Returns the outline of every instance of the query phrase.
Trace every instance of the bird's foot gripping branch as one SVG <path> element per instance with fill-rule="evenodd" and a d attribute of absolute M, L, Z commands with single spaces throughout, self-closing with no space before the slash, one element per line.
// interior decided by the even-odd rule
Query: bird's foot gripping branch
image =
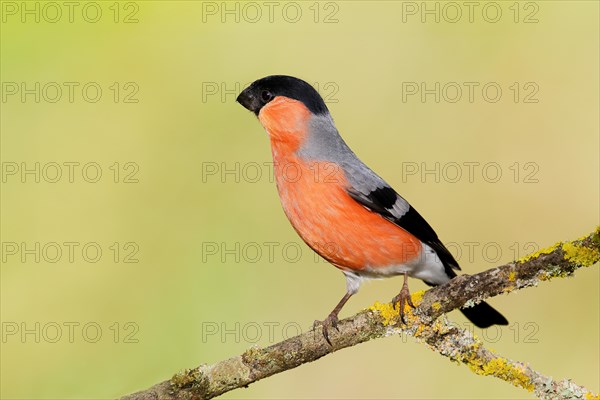
<path fill-rule="evenodd" d="M 400 333 L 412 335 L 431 349 L 452 360 L 466 365 L 476 374 L 496 377 L 528 391 L 543 399 L 600 399 L 598 395 L 568 379 L 556 380 L 537 371 L 527 364 L 510 360 L 486 348 L 482 342 L 467 331 L 447 323 L 441 315 L 458 308 L 475 304 L 486 298 L 534 286 L 541 282 L 557 278 L 572 276 L 577 269 L 597 265 L 600 259 L 600 227 L 595 232 L 573 241 L 561 242 L 511 263 L 473 275 L 462 275 L 445 284 L 426 291 L 413 293 L 412 300 L 416 308 L 405 307 L 405 324 L 399 324 L 399 310 L 390 304 L 376 303 L 371 307 L 349 318 L 339 321 L 338 328 L 330 346 L 321 335 L 315 335 L 310 331 L 265 348 L 252 348 L 240 355 L 216 363 L 182 371 L 171 378 L 148 389 L 123 397 L 130 400 L 169 399 L 209 399 L 234 389 L 246 387 L 256 381 L 318 359 L 338 350 L 374 339 Z"/>

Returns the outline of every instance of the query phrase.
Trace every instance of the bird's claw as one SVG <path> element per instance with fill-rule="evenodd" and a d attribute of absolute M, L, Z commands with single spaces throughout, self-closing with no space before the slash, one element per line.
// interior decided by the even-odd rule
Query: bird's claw
<path fill-rule="evenodd" d="M 329 335 L 329 327 L 334 327 L 339 333 L 338 320 L 338 316 L 330 314 L 325 320 L 321 321 L 315 320 L 313 324 L 313 332 L 316 334 L 316 330 L 319 324 L 322 326 L 322 333 L 324 338 L 329 345 L 329 346 L 333 346 Z M 314 337 L 316 340 L 316 336 Z"/>
<path fill-rule="evenodd" d="M 404 310 L 407 303 L 411 308 L 415 308 L 415 305 L 413 304 L 411 296 L 407 285 L 405 284 L 402 288 L 399 294 L 392 299 L 392 304 L 395 308 L 396 304 L 399 304 L 399 316 L 400 314 L 399 324 L 402 323 L 406 325 L 405 314 Z"/>

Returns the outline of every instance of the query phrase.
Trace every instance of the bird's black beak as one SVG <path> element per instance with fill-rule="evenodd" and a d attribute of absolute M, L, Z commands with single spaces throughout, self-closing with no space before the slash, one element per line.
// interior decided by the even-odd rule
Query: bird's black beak
<path fill-rule="evenodd" d="M 258 99 L 252 92 L 249 87 L 241 92 L 238 96 L 236 100 L 239 103 L 244 107 L 249 110 L 256 114 L 257 117 L 262 105 Z"/>

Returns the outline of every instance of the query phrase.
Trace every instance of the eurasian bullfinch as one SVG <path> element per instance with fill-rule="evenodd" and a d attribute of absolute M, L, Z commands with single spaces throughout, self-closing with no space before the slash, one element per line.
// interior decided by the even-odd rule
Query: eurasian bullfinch
<path fill-rule="evenodd" d="M 423 217 L 387 183 L 360 160 L 340 136 L 326 105 L 319 93 L 307 82 L 290 76 L 274 75 L 257 80 L 239 94 L 236 101 L 256 115 L 269 136 L 274 164 L 274 174 L 279 195 L 285 214 L 300 237 L 317 253 L 343 272 L 346 278 L 347 292 L 322 324 L 324 337 L 331 344 L 327 327 L 337 327 L 338 314 L 350 297 L 357 292 L 363 279 L 404 275 L 404 283 L 400 292 L 392 301 L 399 304 L 402 318 L 405 305 L 413 306 L 407 284 L 407 277 L 419 278 L 431 286 L 444 284 L 456 276 L 455 270 L 460 270 L 458 263 Z M 462 313 L 478 327 L 485 328 L 495 324 L 506 325 L 508 320 L 486 303 L 482 302 L 472 307 L 461 309 Z"/>

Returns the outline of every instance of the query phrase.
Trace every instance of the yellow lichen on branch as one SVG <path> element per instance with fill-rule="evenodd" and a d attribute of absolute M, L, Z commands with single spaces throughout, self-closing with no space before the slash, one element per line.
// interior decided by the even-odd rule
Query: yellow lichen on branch
<path fill-rule="evenodd" d="M 595 395 L 591 393 L 587 393 L 585 398 L 587 399 L 585 400 L 600 400 L 600 393 L 599 395 Z"/>
<path fill-rule="evenodd" d="M 396 323 L 399 316 L 399 310 L 394 307 L 391 303 L 381 303 L 378 301 L 368 308 L 368 309 L 375 312 L 381 317 L 381 321 L 384 326 L 388 326 L 392 325 Z"/>
<path fill-rule="evenodd" d="M 397 324 L 399 317 L 399 309 L 390 303 L 381 303 L 377 301 L 372 305 L 367 309 L 375 312 L 381 317 L 383 326 L 388 326 Z M 421 302 L 425 291 L 421 290 L 411 294 L 411 298 L 413 305 L 418 306 Z M 412 315 L 412 308 L 405 303 L 405 318 L 410 318 Z"/>
<path fill-rule="evenodd" d="M 575 244 L 571 242 L 567 242 L 562 245 L 562 249 L 566 260 L 580 265 L 586 267 L 593 265 L 600 260 L 600 252 L 598 249 L 581 246 Z"/>
<path fill-rule="evenodd" d="M 542 255 L 545 255 L 550 254 L 556 250 L 561 244 L 561 242 L 559 242 L 552 245 L 552 246 L 540 249 L 537 251 L 527 255 L 517 260 L 517 263 L 524 263 L 534 259 L 538 258 Z"/>
<path fill-rule="evenodd" d="M 565 242 L 559 242 L 549 247 L 544 248 L 520 258 L 516 263 L 522 263 L 533 260 L 541 256 L 550 254 L 560 248 L 563 250 L 565 260 L 575 263 L 581 266 L 588 267 L 600 261 L 600 225 L 591 235 L 587 235 L 573 241 Z M 582 242 L 589 238 L 595 246 L 591 247 L 582 245 Z"/>
<path fill-rule="evenodd" d="M 530 392 L 534 390 L 535 386 L 533 385 L 532 380 L 524 366 L 514 363 L 508 359 L 497 356 L 488 360 L 480 358 L 476 351 L 474 355 L 462 360 L 473 372 L 479 375 L 486 376 L 491 375 L 510 383 L 517 387 L 521 387 Z M 487 352 L 491 354 L 495 354 L 488 350 Z"/>

